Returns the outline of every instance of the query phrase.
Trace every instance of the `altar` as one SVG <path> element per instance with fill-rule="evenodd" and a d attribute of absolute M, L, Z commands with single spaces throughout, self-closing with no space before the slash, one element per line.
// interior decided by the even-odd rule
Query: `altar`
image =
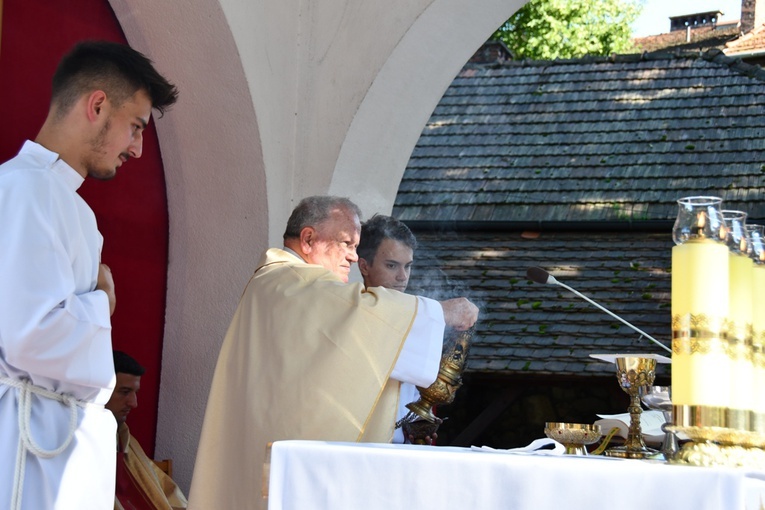
<path fill-rule="evenodd" d="M 765 472 L 726 468 L 707 468 L 673 465 L 658 461 L 625 459 L 597 456 L 550 455 L 543 453 L 511 453 L 501 450 L 405 445 L 332 442 L 294 440 L 276 442 L 272 445 L 268 489 L 268 510 L 393 510 L 406 509 L 429 510 L 459 509 L 548 510 L 648 510 L 759 510 L 765 507 Z"/>

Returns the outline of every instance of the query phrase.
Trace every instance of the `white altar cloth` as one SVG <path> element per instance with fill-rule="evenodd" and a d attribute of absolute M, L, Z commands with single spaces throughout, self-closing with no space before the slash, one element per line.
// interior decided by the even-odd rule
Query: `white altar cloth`
<path fill-rule="evenodd" d="M 592 456 L 587 457 L 508 453 L 502 450 L 484 451 L 450 447 L 310 441 L 277 441 L 272 445 L 269 490 L 269 510 L 392 510 L 407 509 L 428 510 L 462 509 L 543 510 L 665 510 L 759 510 L 765 499 L 765 473 L 721 468 L 704 468 L 670 465 L 655 461 L 618 459 Z"/>

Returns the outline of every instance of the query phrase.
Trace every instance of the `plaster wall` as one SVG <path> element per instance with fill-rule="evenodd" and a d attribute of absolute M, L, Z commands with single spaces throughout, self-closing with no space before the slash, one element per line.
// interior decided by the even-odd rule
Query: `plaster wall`
<path fill-rule="evenodd" d="M 332 193 L 351 197 L 368 214 L 390 211 L 406 162 L 428 117 L 458 70 L 496 27 L 523 4 L 523 0 L 329 0 L 318 2 L 295 0 L 109 0 L 131 45 L 151 56 L 160 70 L 178 84 L 182 95 L 172 111 L 156 122 L 167 180 L 170 227 L 169 270 L 156 458 L 174 458 L 174 478 L 188 492 L 205 406 L 217 354 L 236 303 L 263 249 L 279 242 L 289 213 L 299 199 L 310 194 Z"/>
<path fill-rule="evenodd" d="M 165 170 L 169 212 L 169 253 L 166 316 L 155 457 L 174 459 L 174 476 L 187 494 L 212 374 L 219 347 L 240 293 L 252 270 L 257 254 L 267 246 L 267 205 L 264 166 L 258 122 L 239 51 L 219 3 L 202 0 L 165 1 L 139 0 L 112 0 L 111 4 L 131 45 L 151 57 L 161 72 L 172 79 L 180 88 L 179 102 L 156 125 Z"/>

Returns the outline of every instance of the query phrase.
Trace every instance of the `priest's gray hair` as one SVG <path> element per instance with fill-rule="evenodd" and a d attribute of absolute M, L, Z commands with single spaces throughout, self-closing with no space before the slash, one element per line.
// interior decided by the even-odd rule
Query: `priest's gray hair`
<path fill-rule="evenodd" d="M 324 221 L 328 219 L 333 211 L 339 209 L 345 209 L 353 212 L 360 220 L 362 216 L 360 208 L 348 198 L 333 196 L 313 196 L 302 199 L 298 205 L 293 211 L 287 223 L 286 229 L 283 235 L 283 239 L 298 238 L 302 230 L 307 227 L 316 227 Z"/>

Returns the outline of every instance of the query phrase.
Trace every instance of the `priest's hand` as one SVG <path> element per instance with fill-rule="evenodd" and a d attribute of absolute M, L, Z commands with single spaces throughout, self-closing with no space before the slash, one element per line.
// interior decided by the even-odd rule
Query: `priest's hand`
<path fill-rule="evenodd" d="M 113 278 L 110 268 L 105 264 L 100 264 L 97 281 L 96 290 L 101 290 L 106 293 L 109 301 L 110 312 L 110 316 L 113 315 L 116 304 L 116 297 Z"/>
<path fill-rule="evenodd" d="M 467 299 L 463 298 L 457 298 L 441 301 L 445 321 L 447 326 L 451 327 L 459 331 L 464 331 L 472 327 L 477 320 L 479 311 L 478 307 Z"/>

